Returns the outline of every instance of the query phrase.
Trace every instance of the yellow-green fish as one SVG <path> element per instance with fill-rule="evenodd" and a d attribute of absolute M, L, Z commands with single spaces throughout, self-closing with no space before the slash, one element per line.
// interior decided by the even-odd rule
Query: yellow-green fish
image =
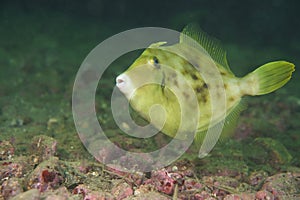
<path fill-rule="evenodd" d="M 180 126 L 181 132 L 190 133 L 189 128 L 197 124 L 195 138 L 197 143 L 202 143 L 205 136 L 205 131 L 211 127 L 217 126 L 220 122 L 224 123 L 224 130 L 232 130 L 234 122 L 237 118 L 239 113 L 242 109 L 241 102 L 242 97 L 248 95 L 254 96 L 266 94 L 278 89 L 289 81 L 294 70 L 294 64 L 284 61 L 277 61 L 268 63 L 263 65 L 254 71 L 241 78 L 236 77 L 231 71 L 226 60 L 226 53 L 223 49 L 218 41 L 210 37 L 194 25 L 187 25 L 181 33 L 179 43 L 167 46 L 165 41 L 152 44 L 135 61 L 127 70 L 116 78 L 116 85 L 129 101 L 132 108 L 136 111 L 144 118 L 168 136 L 184 139 L 184 134 L 180 135 L 176 135 Z M 153 109 L 153 105 L 158 105 L 165 110 Z M 211 138 L 220 136 L 214 136 L 215 132 L 212 132 Z M 227 135 L 232 131 L 225 131 Z"/>

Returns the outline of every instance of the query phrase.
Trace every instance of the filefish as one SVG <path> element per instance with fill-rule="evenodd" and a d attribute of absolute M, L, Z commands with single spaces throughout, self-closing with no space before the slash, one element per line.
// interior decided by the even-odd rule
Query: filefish
<path fill-rule="evenodd" d="M 116 85 L 128 100 L 132 108 L 155 127 L 165 134 L 171 137 L 181 139 L 185 138 L 183 133 L 188 134 L 194 131 L 188 129 L 196 123 L 194 142 L 200 146 L 203 142 L 204 138 L 208 133 L 212 141 L 216 141 L 220 135 L 215 131 L 208 132 L 209 128 L 218 126 L 222 122 L 222 139 L 232 135 L 240 112 L 245 109 L 245 105 L 242 100 L 244 96 L 248 95 L 252 96 L 268 94 L 280 88 L 289 81 L 295 68 L 294 64 L 286 61 L 275 61 L 264 64 L 252 72 L 243 77 L 236 77 L 229 67 L 226 57 L 226 52 L 219 41 L 209 36 L 193 23 L 185 27 L 181 33 L 178 43 L 171 45 L 166 45 L 166 42 L 158 42 L 150 45 L 133 63 L 127 70 L 116 78 Z M 153 109 L 153 105 L 159 105 L 163 110 L 157 109 Z M 208 140 L 208 147 L 203 151 L 209 151 L 210 145 Z M 181 135 L 177 134 L 180 127 Z M 181 108 L 184 107 L 185 111 Z"/>

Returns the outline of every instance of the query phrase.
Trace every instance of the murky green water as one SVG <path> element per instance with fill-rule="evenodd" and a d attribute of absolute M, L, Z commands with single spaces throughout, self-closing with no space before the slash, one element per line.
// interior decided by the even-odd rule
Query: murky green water
<path fill-rule="evenodd" d="M 231 1 L 175 1 L 169 2 L 153 1 L 143 4 L 138 1 L 95 1 L 91 0 L 83 3 L 70 1 L 0 1 L 0 141 L 8 140 L 15 146 L 17 155 L 29 155 L 31 139 L 37 135 L 48 135 L 59 141 L 57 156 L 63 159 L 78 160 L 92 157 L 81 144 L 74 126 L 71 103 L 73 83 L 78 69 L 86 56 L 95 46 L 112 35 L 128 29 L 147 26 L 156 26 L 170 28 L 180 31 L 188 22 L 197 22 L 205 31 L 221 40 L 227 50 L 227 57 L 233 72 L 241 77 L 262 64 L 275 60 L 286 60 L 296 64 L 296 69 L 290 82 L 280 90 L 266 96 L 248 98 L 248 109 L 242 113 L 235 138 L 224 146 L 226 150 L 217 150 L 212 154 L 226 158 L 233 158 L 232 162 L 224 163 L 238 169 L 245 165 L 251 171 L 264 170 L 272 173 L 287 170 L 291 167 L 300 167 L 300 94 L 299 90 L 300 78 L 298 66 L 300 66 L 300 43 L 299 12 L 300 4 L 296 1 L 281 1 L 259 2 L 247 1 L 243 3 Z M 115 82 L 115 77 L 127 68 L 138 54 L 133 53 L 118 60 L 111 65 L 102 78 L 103 87 L 98 88 L 96 98 L 96 109 L 99 121 L 117 142 L 125 139 L 117 135 L 121 132 L 116 126 L 111 116 L 110 107 L 110 95 Z M 146 145 L 156 145 L 163 135 L 153 141 L 141 142 L 130 139 L 124 144 L 129 148 L 139 148 Z M 218 162 L 211 157 L 201 162 L 201 166 L 211 163 L 218 167 Z M 274 142 L 267 139 L 254 140 L 258 138 L 272 138 Z M 243 162 L 237 162 L 242 156 Z M 208 167 L 213 172 L 215 167 Z"/>

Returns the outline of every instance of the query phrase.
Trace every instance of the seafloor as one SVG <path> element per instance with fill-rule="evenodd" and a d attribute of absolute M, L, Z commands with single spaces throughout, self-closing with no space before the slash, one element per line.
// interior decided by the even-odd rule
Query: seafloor
<path fill-rule="evenodd" d="M 31 7 L 30 3 L 8 3 L 1 0 L 0 15 L 0 199 L 142 199 L 300 199 L 300 96 L 299 89 L 300 77 L 297 68 L 300 63 L 299 56 L 300 32 L 295 23 L 297 16 L 297 4 L 289 6 L 280 1 L 263 5 L 251 15 L 249 9 L 242 7 L 230 17 L 221 18 L 236 8 L 234 3 L 228 3 L 224 10 L 220 9 L 216 2 L 210 8 L 207 3 L 200 9 L 196 9 L 191 2 L 179 9 L 180 5 L 152 4 L 134 13 L 138 7 L 119 1 L 114 2 L 110 8 L 106 1 L 89 1 L 82 6 L 78 3 L 70 6 L 67 1 L 52 3 L 47 1 Z M 235 137 L 220 144 L 204 159 L 195 158 L 193 150 L 189 150 L 181 159 L 162 169 L 158 169 L 148 173 L 135 172 L 127 173 L 117 171 L 103 165 L 91 156 L 82 144 L 75 129 L 72 113 L 72 91 L 75 75 L 85 57 L 95 46 L 108 37 L 127 29 L 143 26 L 162 26 L 179 30 L 190 21 L 197 21 L 223 40 L 232 70 L 240 76 L 269 61 L 283 59 L 295 63 L 296 69 L 290 82 L 278 91 L 264 96 L 247 98 L 248 109 L 242 112 L 236 131 Z M 110 106 L 110 95 L 117 75 L 124 71 L 138 54 L 134 53 L 118 60 L 111 65 L 102 78 L 102 87 L 97 90 L 96 101 L 96 110 L 99 121 L 112 141 L 125 148 L 138 151 L 143 147 L 153 149 L 169 139 L 161 134 L 147 141 L 126 137 L 116 126 L 111 115 Z M 174 9 L 169 12 L 163 12 L 164 8 Z M 156 8 L 159 14 L 152 14 Z"/>

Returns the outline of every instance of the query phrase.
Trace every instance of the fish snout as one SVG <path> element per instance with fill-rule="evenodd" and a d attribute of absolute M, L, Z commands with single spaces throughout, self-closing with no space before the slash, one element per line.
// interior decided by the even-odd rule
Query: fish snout
<path fill-rule="evenodd" d="M 127 76 L 123 74 L 119 75 L 116 79 L 116 85 L 119 89 L 123 87 L 124 87 L 124 86 L 126 82 Z"/>
<path fill-rule="evenodd" d="M 130 96 L 134 89 L 131 81 L 127 74 L 122 74 L 120 75 L 116 78 L 116 85 L 121 92 L 129 99 Z"/>

